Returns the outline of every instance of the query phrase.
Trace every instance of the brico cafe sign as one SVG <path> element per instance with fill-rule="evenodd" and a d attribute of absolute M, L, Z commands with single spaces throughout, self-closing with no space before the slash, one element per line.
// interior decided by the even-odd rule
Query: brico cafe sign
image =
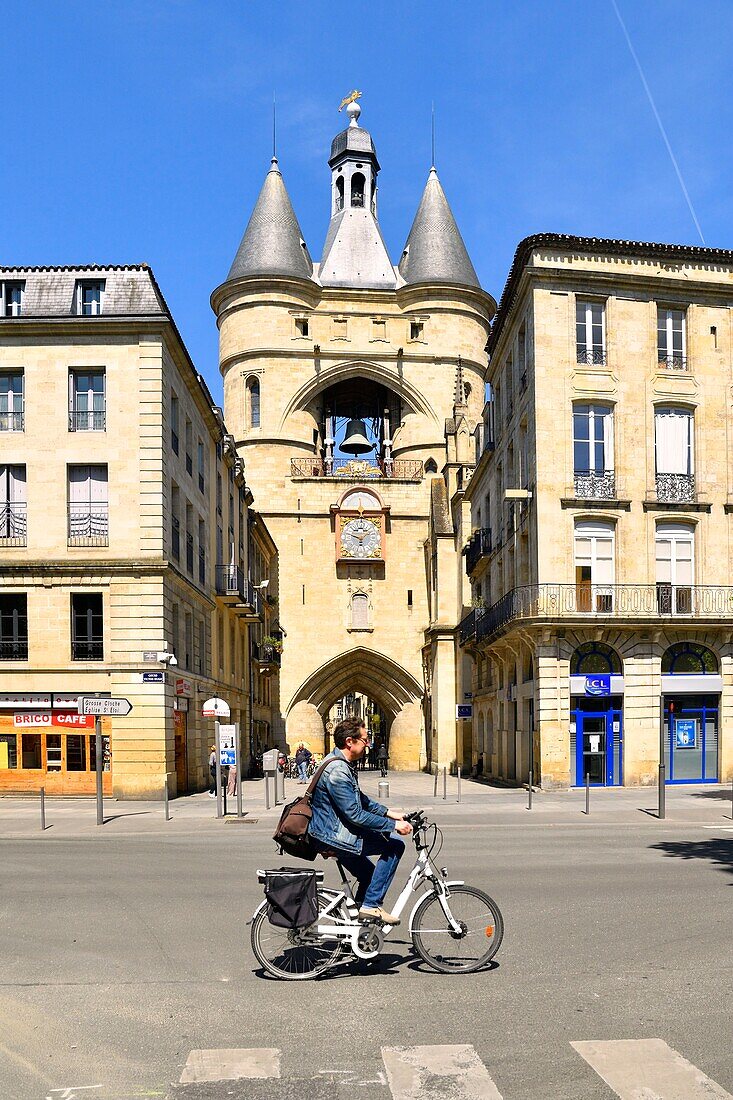
<path fill-rule="evenodd" d="M 15 727 L 42 727 L 79 728 L 83 729 L 94 728 L 94 717 L 71 712 L 29 712 L 13 713 L 13 723 Z"/>

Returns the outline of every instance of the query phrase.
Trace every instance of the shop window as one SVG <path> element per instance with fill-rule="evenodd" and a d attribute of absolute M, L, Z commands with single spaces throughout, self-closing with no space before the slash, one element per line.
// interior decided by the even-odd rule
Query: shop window
<path fill-rule="evenodd" d="M 612 647 L 600 642 L 589 642 L 583 644 L 576 649 L 571 660 L 571 675 L 588 675 L 603 674 L 622 675 L 622 663 L 618 654 Z"/>
<path fill-rule="evenodd" d="M 665 652 L 662 659 L 662 674 L 716 674 L 720 671 L 717 658 L 711 650 L 700 644 L 693 642 L 679 642 L 669 647 Z"/>
<path fill-rule="evenodd" d="M 23 734 L 21 739 L 22 741 L 22 767 L 26 770 L 40 770 L 42 766 L 41 753 L 41 733 L 36 734 Z"/>
<path fill-rule="evenodd" d="M 66 749 L 67 771 L 86 771 L 86 735 L 67 735 L 66 740 Z"/>
<path fill-rule="evenodd" d="M 47 734 L 46 739 L 46 770 L 57 772 L 62 770 L 62 757 L 61 734 Z"/>
<path fill-rule="evenodd" d="M 16 769 L 18 765 L 17 754 L 17 734 L 0 734 L 0 770 L 7 769 Z"/>

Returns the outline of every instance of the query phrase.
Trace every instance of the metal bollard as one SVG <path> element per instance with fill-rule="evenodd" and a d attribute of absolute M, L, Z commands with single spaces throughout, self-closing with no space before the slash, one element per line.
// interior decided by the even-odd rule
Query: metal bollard
<path fill-rule="evenodd" d="M 46 827 L 45 812 L 45 787 L 40 787 L 40 820 L 41 830 L 45 831 Z"/>
<path fill-rule="evenodd" d="M 590 812 L 590 784 L 589 773 L 586 773 L 586 807 L 585 812 L 588 816 Z"/>
<path fill-rule="evenodd" d="M 443 771 L 443 800 L 447 800 L 447 767 L 444 766 Z"/>
<path fill-rule="evenodd" d="M 380 800 L 387 800 L 389 797 L 389 782 L 385 780 L 381 780 L 378 785 L 378 796 Z"/>
<path fill-rule="evenodd" d="M 169 800 L 168 778 L 166 774 L 163 791 L 164 811 L 164 818 L 166 822 L 170 820 Z"/>
<path fill-rule="evenodd" d="M 457 787 L 458 793 L 457 802 L 460 803 L 461 801 L 461 769 L 460 765 L 457 769 L 457 779 L 458 783 Z"/>
<path fill-rule="evenodd" d="M 533 772 L 531 769 L 529 772 L 528 799 L 528 810 L 532 810 L 533 782 Z"/>
<path fill-rule="evenodd" d="M 268 811 L 270 808 L 270 803 L 269 780 L 269 773 L 265 773 L 264 776 L 265 798 L 265 806 Z"/>
<path fill-rule="evenodd" d="M 434 777 L 434 797 L 437 798 L 438 775 L 438 770 L 436 765 L 436 769 Z"/>

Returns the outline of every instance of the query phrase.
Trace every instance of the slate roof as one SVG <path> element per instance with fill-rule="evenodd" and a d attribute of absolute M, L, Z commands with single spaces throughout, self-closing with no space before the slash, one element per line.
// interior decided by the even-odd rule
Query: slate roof
<path fill-rule="evenodd" d="M 350 287 L 377 289 L 394 289 L 396 285 L 396 276 L 378 224 L 370 209 L 347 207 L 332 217 L 328 230 L 318 274 L 319 280 L 323 286 Z"/>
<path fill-rule="evenodd" d="M 104 283 L 101 316 L 171 316 L 150 268 L 146 264 L 136 265 L 100 265 L 0 267 L 0 281 L 19 281 L 25 284 L 21 309 L 21 318 L 39 318 L 76 316 L 76 300 L 75 289 L 78 281 L 96 280 Z"/>
<path fill-rule="evenodd" d="M 313 265 L 275 157 L 273 157 L 270 167 L 232 264 L 226 281 L 257 275 L 267 275 L 313 279 Z"/>
<path fill-rule="evenodd" d="M 733 250 L 708 247 L 577 236 L 557 233 L 539 233 L 524 238 L 517 247 L 492 326 L 487 347 L 490 353 L 494 348 L 514 302 L 522 272 L 534 250 L 539 248 L 564 251 L 586 255 L 591 254 L 613 255 L 657 259 L 661 262 L 691 262 L 733 265 Z"/>
<path fill-rule="evenodd" d="M 480 288 L 478 277 L 471 261 L 434 167 L 430 171 L 427 182 L 400 261 L 398 269 L 406 284 L 429 282 L 467 285 Z"/>

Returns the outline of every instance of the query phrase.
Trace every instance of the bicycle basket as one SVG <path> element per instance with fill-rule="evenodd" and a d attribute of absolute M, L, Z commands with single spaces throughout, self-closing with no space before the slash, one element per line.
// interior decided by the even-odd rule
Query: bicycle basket
<path fill-rule="evenodd" d="M 318 917 L 317 881 L 324 876 L 315 871 L 290 868 L 282 868 L 266 871 L 261 875 L 264 880 L 264 892 L 268 905 L 267 909 L 268 919 L 272 925 L 293 929 L 306 926 L 312 923 Z"/>

